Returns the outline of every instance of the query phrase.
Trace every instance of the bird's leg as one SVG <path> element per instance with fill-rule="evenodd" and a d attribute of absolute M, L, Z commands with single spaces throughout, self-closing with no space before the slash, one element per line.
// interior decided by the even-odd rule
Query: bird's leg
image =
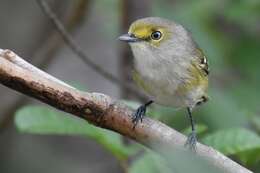
<path fill-rule="evenodd" d="M 192 114 L 191 113 L 191 109 L 189 108 L 187 108 L 189 118 L 191 125 L 192 132 L 190 133 L 185 144 L 185 146 L 188 146 L 192 151 L 196 151 L 196 144 L 197 140 L 195 128 L 195 124 L 193 120 Z"/>
<path fill-rule="evenodd" d="M 154 102 L 151 100 L 149 102 L 145 103 L 146 104 L 140 106 L 135 112 L 133 115 L 132 119 L 133 125 L 134 123 L 133 130 L 138 123 L 140 119 L 141 123 L 142 122 L 143 116 L 144 116 L 146 112 L 146 108 Z"/>

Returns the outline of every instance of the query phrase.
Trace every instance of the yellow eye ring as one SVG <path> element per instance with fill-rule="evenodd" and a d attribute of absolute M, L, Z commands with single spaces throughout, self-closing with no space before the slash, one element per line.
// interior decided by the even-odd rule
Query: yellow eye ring
<path fill-rule="evenodd" d="M 151 38 L 154 40 L 158 40 L 162 37 L 162 33 L 159 31 L 155 31 L 151 34 Z"/>

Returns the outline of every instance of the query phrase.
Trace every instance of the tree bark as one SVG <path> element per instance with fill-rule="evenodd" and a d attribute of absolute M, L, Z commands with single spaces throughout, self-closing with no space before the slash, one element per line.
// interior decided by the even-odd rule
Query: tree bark
<path fill-rule="evenodd" d="M 182 147 L 185 143 L 186 137 L 168 126 L 158 121 L 145 117 L 142 123 L 139 123 L 134 130 L 131 118 L 134 111 L 130 109 L 130 108 L 106 95 L 99 93 L 90 93 L 80 91 L 70 86 L 48 74 L 38 69 L 25 61 L 13 52 L 9 50 L 4 50 L 0 49 L 0 83 L 12 89 L 39 100 L 60 110 L 67 112 L 84 119 L 93 124 L 100 127 L 112 130 L 132 139 L 154 150 L 159 149 L 155 146 L 166 146 L 170 148 Z M 196 155 L 201 156 L 217 167 L 228 173 L 253 173 L 249 170 L 248 170 L 217 151 L 198 142 Z"/>

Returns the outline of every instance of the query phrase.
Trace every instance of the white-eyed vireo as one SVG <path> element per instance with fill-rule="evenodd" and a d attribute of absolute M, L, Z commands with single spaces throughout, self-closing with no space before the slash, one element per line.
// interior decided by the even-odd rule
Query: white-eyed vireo
<path fill-rule="evenodd" d="M 153 99 L 145 104 L 139 107 L 133 117 L 134 127 L 142 118 L 146 111 L 146 107 L 152 103 L 155 102 L 162 105 L 176 107 L 183 107 L 187 108 L 190 121 L 191 122 L 192 132 L 189 136 L 186 143 L 191 149 L 195 149 L 196 143 L 196 136 L 194 122 L 191 113 L 194 107 L 208 100 L 207 92 L 208 84 L 208 78 L 209 70 L 207 60 L 202 51 L 194 41 L 190 33 L 181 25 L 171 21 L 157 17 L 150 17 L 146 18 L 140 19 L 131 24 L 128 33 L 119 37 L 120 40 L 128 42 L 132 50 L 134 56 L 135 68 L 133 75 L 134 81 Z"/>

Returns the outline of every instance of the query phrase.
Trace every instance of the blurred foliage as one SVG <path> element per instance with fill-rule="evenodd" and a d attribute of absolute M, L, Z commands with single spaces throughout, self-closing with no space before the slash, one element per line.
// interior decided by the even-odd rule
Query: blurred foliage
<path fill-rule="evenodd" d="M 156 173 L 160 172 L 165 173 L 170 173 L 172 172 L 164 158 L 163 158 L 159 155 L 149 150 L 147 150 L 143 155 L 136 160 L 134 162 L 130 167 L 129 172 L 132 173 L 141 173 L 139 172 L 146 173 Z"/>
<path fill-rule="evenodd" d="M 227 155 L 235 154 L 241 152 L 254 149 L 259 149 L 260 145 L 260 137 L 252 131 L 241 128 L 232 128 L 234 129 L 230 129 L 220 130 L 216 132 L 209 134 L 205 137 L 202 140 L 202 142 L 208 145 L 212 146 L 216 149 Z"/>
<path fill-rule="evenodd" d="M 195 124 L 196 134 L 199 136 L 205 133 L 207 130 L 208 129 L 206 125 L 202 124 Z M 189 127 L 183 130 L 182 131 L 183 134 L 188 135 L 189 135 L 189 134 L 191 131 L 192 130 L 191 127 Z"/>
<path fill-rule="evenodd" d="M 124 145 L 121 139 L 120 135 L 114 132 L 93 126 L 93 125 L 89 124 L 84 120 L 71 115 L 54 110 L 41 106 L 27 106 L 21 109 L 16 113 L 15 122 L 18 129 L 22 132 L 37 134 L 42 134 L 65 135 L 80 135 L 85 136 L 91 138 L 96 141 L 109 151 L 119 160 L 124 160 L 138 151 L 137 145 L 127 145 L 129 146 Z"/>
<path fill-rule="evenodd" d="M 259 75 L 260 55 L 260 0 L 220 0 L 216 1 L 200 0 L 152 0 L 152 12 L 151 16 L 159 16 L 174 20 L 182 24 L 192 32 L 193 36 L 200 46 L 208 58 L 211 71 L 210 76 L 210 90 L 209 88 L 210 101 L 193 112 L 200 131 L 200 140 L 206 144 L 210 145 L 248 167 L 255 172 L 260 172 L 260 116 L 259 97 L 260 79 Z M 128 146 L 123 143 L 119 135 L 90 125 L 79 119 L 59 112 L 40 107 L 32 107 L 28 106 L 18 111 L 16 115 L 16 124 L 19 130 L 30 133 L 45 134 L 83 135 L 93 139 L 99 143 L 116 157 L 120 160 L 125 160 L 133 157 L 133 154 L 144 149 L 140 146 L 132 145 Z M 191 169 L 196 161 L 187 160 L 191 155 L 186 158 L 180 158 L 186 153 L 173 153 L 167 161 L 171 160 L 173 163 L 167 166 L 167 163 L 150 151 L 145 150 L 138 158 L 134 160 L 129 169 L 129 173 L 142 172 L 167 172 L 171 170 L 182 172 L 194 171 L 199 169 Z M 103 33 L 102 37 L 107 37 L 115 41 L 120 27 L 120 0 L 109 0 L 105 1 L 97 0 L 94 4 L 95 9 L 102 12 L 103 21 L 110 21 L 102 23 L 104 27 L 99 28 Z M 187 133 L 189 128 L 185 110 L 183 111 L 156 105 L 148 110 L 148 114 L 153 117 L 157 118 L 178 130 Z M 125 101 L 130 107 L 135 108 L 140 104 L 130 101 Z"/>

